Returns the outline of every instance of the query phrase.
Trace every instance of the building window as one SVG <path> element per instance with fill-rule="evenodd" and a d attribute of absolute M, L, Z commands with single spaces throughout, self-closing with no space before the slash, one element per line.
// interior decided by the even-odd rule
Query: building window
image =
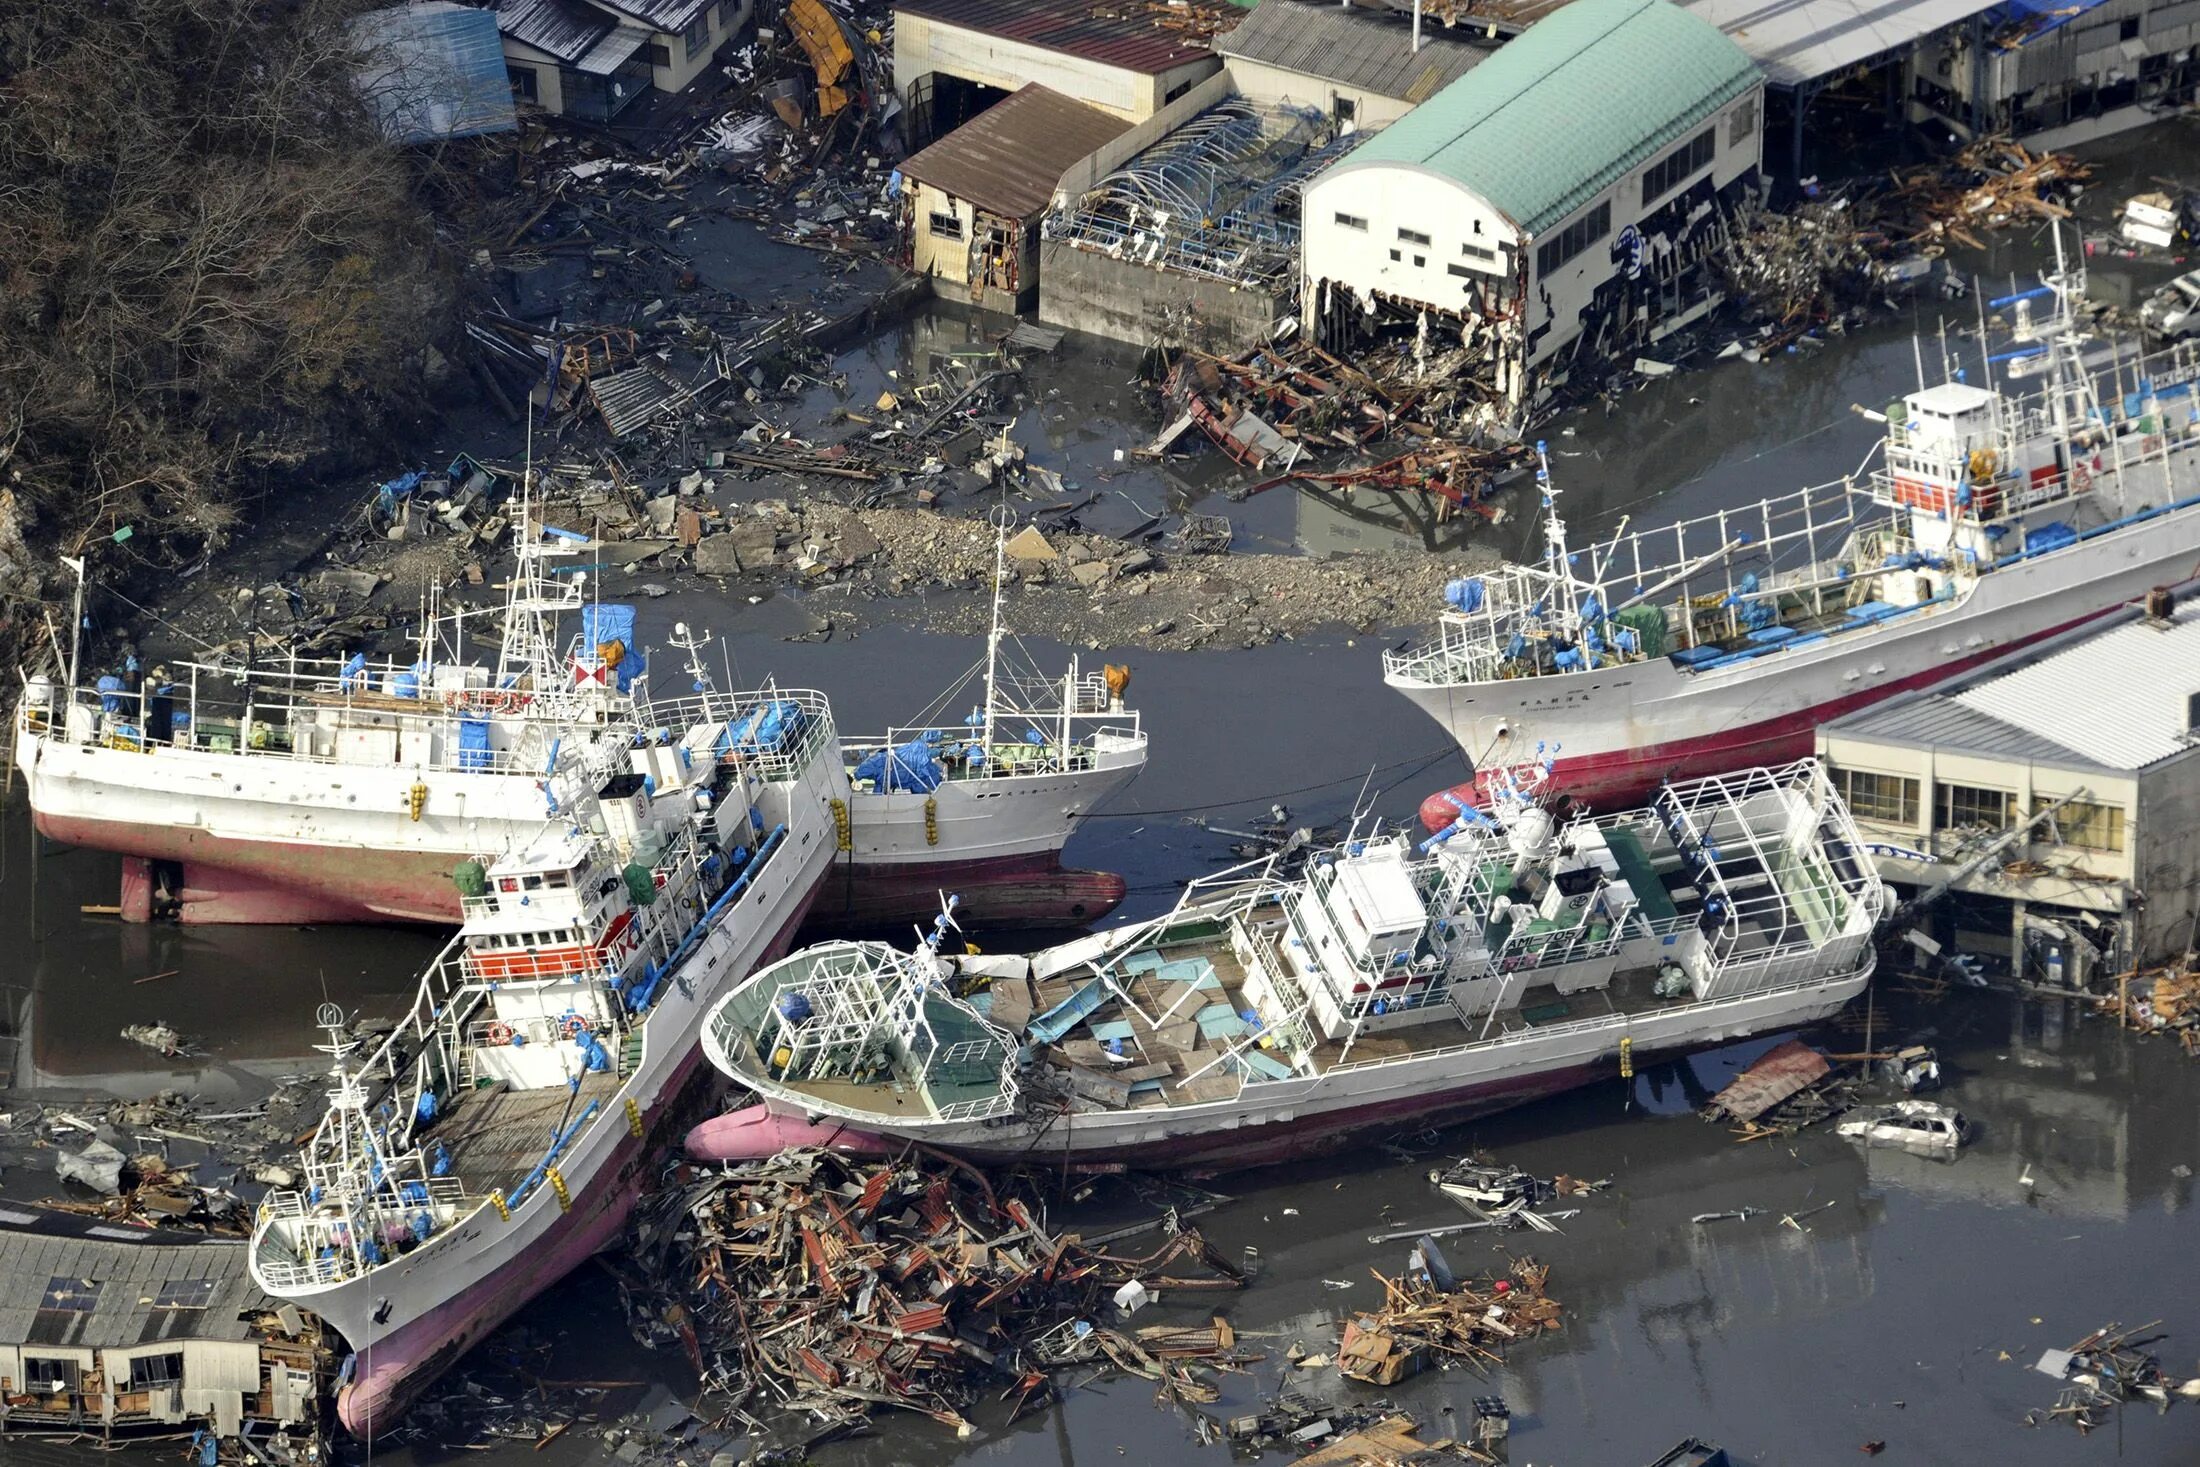
<path fill-rule="evenodd" d="M 167 1388 L 181 1384 L 183 1377 L 183 1355 L 179 1352 L 133 1358 L 130 1363 L 129 1390 L 138 1391 Z"/>
<path fill-rule="evenodd" d="M 1464 243 L 1461 248 L 1462 255 L 1494 264 L 1497 257 L 1494 249 L 1470 243 Z"/>
<path fill-rule="evenodd" d="M 152 1307 L 157 1310 L 204 1309 L 212 1302 L 215 1286 L 215 1280 L 207 1278 L 177 1280 L 166 1283 L 157 1292 Z"/>
<path fill-rule="evenodd" d="M 75 1391 L 78 1382 L 80 1369 L 78 1362 L 68 1359 L 25 1355 L 22 1360 L 25 1391 L 40 1393 L 65 1393 Z"/>
<path fill-rule="evenodd" d="M 716 26 L 722 30 L 727 29 L 732 24 L 735 11 L 733 0 L 718 0 L 715 9 Z"/>
<path fill-rule="evenodd" d="M 1919 810 L 1920 784 L 1917 780 L 1873 772 L 1838 769 L 1833 772 L 1835 787 L 1858 820 L 1916 828 Z"/>
<path fill-rule="evenodd" d="M 2005 791 L 1955 784 L 1940 783 L 1935 787 L 1934 829 L 1946 831 L 1983 827 L 1990 830 L 2005 830 L 2010 822 L 2011 796 Z"/>
<path fill-rule="evenodd" d="M 1447 273 L 1456 277 L 1471 279 L 1477 273 L 1467 267 L 1456 263 L 1448 263 L 1447 268 Z"/>
<path fill-rule="evenodd" d="M 1340 226 L 1362 232 L 1366 232 L 1369 226 L 1367 218 L 1337 211 L 1334 215 L 1334 222 Z"/>
<path fill-rule="evenodd" d="M 928 231 L 933 237 L 960 240 L 964 238 L 963 221 L 957 213 L 933 211 L 928 214 Z"/>
<path fill-rule="evenodd" d="M 671 66 L 671 58 L 668 46 L 660 43 L 647 43 L 642 49 L 643 56 L 652 67 L 667 68 Z"/>
<path fill-rule="evenodd" d="M 2136 17 L 2123 18 L 2119 23 L 2119 39 L 2125 41 L 2138 39 L 2140 32 L 2140 20 Z"/>
<path fill-rule="evenodd" d="M 1403 257 L 1400 250 L 1393 248 L 1388 251 L 1389 259 L 1394 262 L 1401 262 Z"/>
<path fill-rule="evenodd" d="M 1403 242 L 1428 247 L 1431 243 L 1431 237 L 1424 233 L 1399 227 L 1397 234 L 1398 238 Z"/>
<path fill-rule="evenodd" d="M 2125 848 L 2125 810 L 2121 807 L 2072 800 L 2042 822 L 2048 827 L 2047 838 L 2063 845 L 2104 852 L 2122 852 Z M 2035 798 L 2033 813 L 2039 815 L 2055 802 L 2051 798 Z"/>
<path fill-rule="evenodd" d="M 1413 258 L 1412 263 L 1417 268 L 1425 268 L 1426 262 L 1426 257 L 1421 255 L 1416 254 Z"/>
<path fill-rule="evenodd" d="M 89 1312 L 96 1307 L 101 1285 L 99 1280 L 62 1276 L 56 1276 L 51 1279 L 39 1306 L 41 1310 L 55 1310 L 75 1312 Z"/>
<path fill-rule="evenodd" d="M 1582 216 L 1555 237 L 1538 246 L 1537 273 L 1543 276 L 1550 275 L 1609 234 L 1611 214 L 1610 204 L 1608 200 Z"/>
<path fill-rule="evenodd" d="M 1728 143 L 1729 147 L 1737 146 L 1751 137 L 1755 133 L 1760 97 L 1753 93 L 1738 104 L 1729 117 Z"/>
<path fill-rule="evenodd" d="M 1643 180 L 1643 203 L 1646 207 L 1674 189 L 1698 172 L 1710 165 L 1715 155 L 1715 128 L 1706 128 L 1694 138 L 1678 147 L 1646 171 Z"/>
<path fill-rule="evenodd" d="M 708 7 L 698 14 L 682 33 L 686 58 L 691 59 L 708 50 L 712 39 L 712 28 Z"/>
<path fill-rule="evenodd" d="M 538 82 L 536 70 L 530 67 L 507 65 L 508 80 L 514 100 L 526 102 L 538 101 Z"/>

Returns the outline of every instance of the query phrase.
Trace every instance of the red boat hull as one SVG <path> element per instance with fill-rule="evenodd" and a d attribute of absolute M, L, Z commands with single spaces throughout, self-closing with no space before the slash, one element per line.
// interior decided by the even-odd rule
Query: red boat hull
<path fill-rule="evenodd" d="M 1104 917 L 1122 901 L 1128 888 L 1121 875 L 1064 868 L 1055 850 L 976 860 L 905 863 L 836 862 L 811 913 L 810 929 L 857 930 L 929 923 L 939 912 L 943 893 L 959 896 L 957 921 L 970 928 L 1067 928 L 1085 925 Z"/>

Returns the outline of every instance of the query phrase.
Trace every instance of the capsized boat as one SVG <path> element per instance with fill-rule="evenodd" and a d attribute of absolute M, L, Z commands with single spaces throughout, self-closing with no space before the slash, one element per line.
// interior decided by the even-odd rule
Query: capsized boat
<path fill-rule="evenodd" d="M 959 893 L 961 918 L 990 928 L 1021 926 L 1075 927 L 1101 919 L 1119 904 L 1127 888 L 1120 874 L 1064 868 L 1062 847 L 1087 816 L 1144 770 L 1148 750 L 1139 714 L 1124 703 L 1130 669 L 1112 665 L 1084 674 L 1073 656 L 1064 675 L 1050 678 L 1003 628 L 1007 525 L 997 525 L 992 618 L 984 658 L 908 725 L 892 728 L 882 738 L 849 740 L 844 745 L 851 785 L 844 853 L 812 918 L 848 929 L 928 921 L 943 889 Z M 975 682 L 981 700 L 957 719 L 953 710 Z"/>
<path fill-rule="evenodd" d="M 1974 381 L 1943 355 L 1943 382 L 1927 386 L 1921 348 L 1918 389 L 1887 407 L 1880 464 L 1870 472 L 1751 505 L 1581 546 L 1570 542 L 1546 463 L 1538 472 L 1546 518 L 1543 562 L 1453 581 L 1439 625 L 1420 645 L 1384 657 L 1384 681 L 1445 727 L 1476 767 L 1500 768 L 1548 748 L 1555 789 L 1607 807 L 1645 799 L 1658 781 L 1807 756 L 1819 723 L 1978 664 L 2191 576 L 2200 545 L 2200 340 L 2152 354 L 2089 354 L 2083 324 L 2084 268 L 2063 259 L 2058 236 L 2057 265 L 2036 287 L 1991 302 L 2015 322 L 2005 351 L 1982 347 Z M 1426 801 L 1423 822 L 1439 830 L 1485 794 L 1474 781 Z"/>
<path fill-rule="evenodd" d="M 342 1036 L 343 1013 L 324 1006 L 333 1063 L 329 1109 L 303 1151 L 303 1185 L 265 1198 L 250 1243 L 250 1269 L 261 1288 L 317 1314 L 343 1336 L 356 1357 L 336 1401 L 343 1422 L 362 1437 L 394 1420 L 422 1388 L 528 1300 L 617 1236 L 640 1186 L 650 1140 L 697 1066 L 696 1032 L 705 1010 L 753 970 L 785 952 L 835 853 L 833 805 L 847 790 L 826 701 L 815 693 L 769 688 L 729 699 L 736 712 L 705 745 L 715 756 L 653 772 L 636 751 L 625 767 L 582 784 L 566 776 L 547 791 L 560 813 L 521 848 L 462 868 L 464 927 L 428 968 L 415 1000 L 386 1041 L 360 1062 Z"/>
<path fill-rule="evenodd" d="M 1889 903 L 1845 807 L 1817 762 L 1672 784 L 1646 809 L 1560 820 L 1539 802 L 1548 771 L 1532 766 L 1507 780 L 1494 812 L 1418 846 L 1401 833 L 1347 841 L 1288 882 L 1257 866 L 1194 883 L 1170 914 L 1021 957 L 953 956 L 935 939 L 905 953 L 880 943 L 825 943 L 763 969 L 717 1004 L 703 1028 L 711 1063 L 759 1094 L 762 1107 L 704 1124 L 688 1140 L 697 1155 L 848 1133 L 928 1143 L 975 1158 L 1215 1166 L 1288 1158 L 1368 1129 L 1473 1114 L 1628 1070 L 1646 1058 L 1822 1018 L 1860 991 L 1874 967 L 1873 929 Z"/>

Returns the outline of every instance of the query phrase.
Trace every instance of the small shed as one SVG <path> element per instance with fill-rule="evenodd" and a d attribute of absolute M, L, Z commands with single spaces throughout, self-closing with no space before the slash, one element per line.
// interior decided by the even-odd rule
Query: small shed
<path fill-rule="evenodd" d="M 260 1290 L 250 1278 L 244 1242 L 177 1230 L 118 1228 L 59 1212 L 0 1205 L 0 1432 L 79 1431 L 103 1438 L 203 1424 L 232 1437 L 249 1421 L 310 1430 L 317 1424 L 319 1377 L 325 1364 L 316 1324 Z"/>
<path fill-rule="evenodd" d="M 979 115 L 976 119 L 903 162 L 903 241 L 910 269 L 931 277 L 940 296 L 1007 311 L 1021 311 L 1037 303 L 1038 221 L 1052 201 L 1059 181 L 1073 166 L 1130 128 L 1124 120 L 1033 83 Z"/>
<path fill-rule="evenodd" d="M 351 36 L 363 58 L 359 73 L 360 89 L 374 107 L 384 134 L 398 143 L 413 144 L 512 131 L 517 125 L 496 17 L 488 11 L 446 0 L 425 1 L 366 12 L 352 21 Z"/>

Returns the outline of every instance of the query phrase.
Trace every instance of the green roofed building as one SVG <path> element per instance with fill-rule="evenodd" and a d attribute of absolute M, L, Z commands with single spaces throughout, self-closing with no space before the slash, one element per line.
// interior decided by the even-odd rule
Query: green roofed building
<path fill-rule="evenodd" d="M 1706 257 L 1722 238 L 1725 210 L 1759 174 L 1764 82 L 1750 58 L 1720 30 L 1666 0 L 1571 0 L 1364 144 L 1306 186 L 1303 219 L 1304 307 L 1326 344 L 1350 347 L 1370 332 L 1426 320 L 1438 347 L 1464 341 L 1482 351 L 1498 386 L 1515 407 L 1528 403 L 1585 352 L 1603 358 L 1646 351 L 1664 334 L 1707 312 L 1718 300 Z"/>

